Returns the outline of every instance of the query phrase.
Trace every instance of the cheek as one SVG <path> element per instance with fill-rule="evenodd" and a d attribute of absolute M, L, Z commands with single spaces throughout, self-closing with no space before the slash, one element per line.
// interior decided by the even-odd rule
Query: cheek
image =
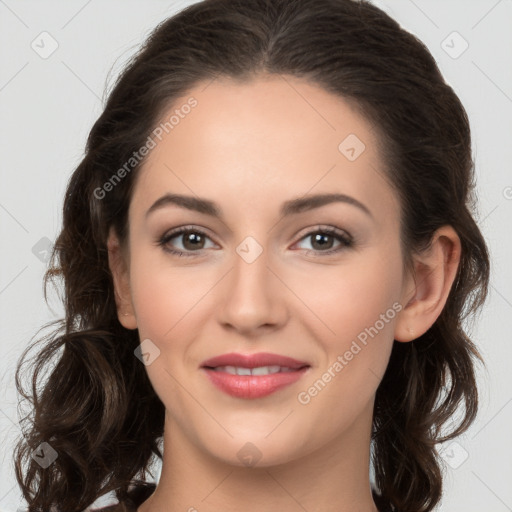
<path fill-rule="evenodd" d="M 178 276 L 151 265 L 137 268 L 134 264 L 134 271 L 131 276 L 132 290 L 132 295 L 140 337 L 153 339 L 157 342 L 163 339 L 178 321 L 180 313 L 188 291 L 181 288 Z"/>
<path fill-rule="evenodd" d="M 401 261 L 394 252 L 383 254 L 375 248 L 361 253 L 337 266 L 319 266 L 314 271 L 302 272 L 300 278 L 294 277 L 294 290 L 308 308 L 303 308 L 307 318 L 311 319 L 310 324 L 315 330 L 316 336 L 333 343 L 342 343 L 354 338 L 378 322 L 378 327 L 387 333 L 391 330 L 390 325 L 396 315 L 396 310 L 391 307 L 400 298 L 401 282 Z M 385 322 L 385 329 L 382 325 L 381 315 L 391 322 Z M 293 279 L 290 273 L 288 279 Z"/>
<path fill-rule="evenodd" d="M 205 322 L 211 319 L 213 307 L 211 293 L 220 277 L 213 267 L 174 265 L 167 259 L 151 251 L 141 252 L 133 255 L 131 269 L 132 299 L 135 311 L 140 340 L 149 339 L 160 349 L 160 356 L 154 365 L 147 366 L 149 373 L 155 373 L 155 368 L 167 369 L 173 374 L 180 374 L 191 368 L 195 368 L 198 364 L 197 356 L 194 352 L 197 340 L 204 338 Z"/>
<path fill-rule="evenodd" d="M 317 273 L 302 280 L 299 293 L 308 298 L 308 304 L 316 316 L 305 310 L 304 322 L 313 338 L 321 342 L 325 357 L 321 359 L 318 373 L 320 377 L 319 389 L 329 389 L 318 402 L 338 408 L 340 401 L 349 400 L 340 410 L 357 406 L 349 403 L 357 395 L 364 401 L 358 403 L 358 407 L 373 395 L 386 369 L 393 343 L 395 321 L 401 306 L 399 302 L 402 277 L 401 272 L 401 261 L 396 251 L 389 250 L 386 254 L 376 249 L 362 253 L 360 258 L 351 260 L 350 265 L 324 268 L 321 274 Z"/>
<path fill-rule="evenodd" d="M 166 339 L 175 338 L 175 331 L 185 324 L 209 288 L 207 275 L 198 268 L 188 267 L 184 263 L 173 264 L 172 256 L 166 254 L 160 249 L 141 247 L 132 247 L 131 256 L 130 278 L 132 299 L 135 310 L 140 337 L 147 337 L 161 342 Z"/>
<path fill-rule="evenodd" d="M 202 309 L 205 294 L 211 286 L 196 272 L 176 267 L 172 268 L 169 263 L 165 264 L 155 258 L 150 262 L 150 254 L 145 255 L 141 253 L 132 258 L 131 276 L 132 298 L 136 315 L 140 340 L 150 339 L 160 351 L 158 356 L 146 369 L 154 390 L 168 409 L 187 411 L 187 397 L 180 384 L 188 380 L 187 370 L 191 367 L 189 353 L 192 345 L 191 341 L 200 338 L 201 322 L 197 321 Z"/>

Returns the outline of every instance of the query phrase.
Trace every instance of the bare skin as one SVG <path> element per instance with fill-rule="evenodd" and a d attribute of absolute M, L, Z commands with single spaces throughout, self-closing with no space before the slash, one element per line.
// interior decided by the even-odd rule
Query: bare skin
<path fill-rule="evenodd" d="M 345 101 L 312 84 L 293 77 L 261 76 L 245 84 L 223 79 L 197 85 L 161 118 L 165 119 L 192 95 L 199 103 L 150 152 L 137 180 L 129 211 L 129 246 L 123 252 L 113 231 L 109 239 L 109 256 L 115 284 L 119 321 L 128 329 L 138 328 L 141 340 L 149 339 L 161 352 L 146 369 L 155 390 L 166 408 L 163 470 L 155 493 L 139 508 L 139 512 L 281 511 L 286 512 L 376 512 L 369 483 L 370 440 L 375 393 L 386 368 L 394 340 L 407 343 L 427 331 L 444 307 L 460 258 L 460 239 L 449 225 L 435 233 L 430 251 L 415 257 L 415 277 L 404 273 L 399 236 L 399 201 L 383 176 L 383 165 L 374 128 Z M 199 368 L 204 360 L 228 352 L 272 352 L 308 362 L 309 372 L 295 383 L 268 396 L 256 399 L 235 398 L 214 387 Z M 280 215 L 281 204 L 287 200 L 323 193 L 338 193 L 350 196 L 366 206 L 370 213 L 348 202 L 335 202 L 287 216 Z M 149 208 L 167 192 L 214 200 L 223 212 L 222 220 L 168 203 L 145 216 Z M 159 246 L 161 236 L 180 226 L 206 233 L 198 240 L 182 234 Z M 333 234 L 316 243 L 314 234 L 331 227 L 355 240 L 347 247 Z M 338 146 L 351 133 L 366 146 L 344 154 Z M 248 236 L 254 241 L 242 247 L 259 256 L 249 263 L 236 250 Z M 360 335 L 372 326 L 378 331 L 363 346 Z M 250 450 L 257 462 L 250 466 L 240 455 Z M 326 383 L 316 394 L 307 392 L 319 379 Z M 186 251 L 190 256 L 174 256 L 164 248 Z M 346 362 L 340 371 L 332 368 L 339 356 Z"/>

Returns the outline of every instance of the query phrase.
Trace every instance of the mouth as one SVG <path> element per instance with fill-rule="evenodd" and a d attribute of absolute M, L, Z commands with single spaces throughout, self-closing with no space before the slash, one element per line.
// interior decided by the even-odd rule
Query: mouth
<path fill-rule="evenodd" d="M 233 397 L 245 399 L 253 399 L 265 397 L 282 389 L 296 382 L 306 374 L 311 367 L 308 363 L 287 357 L 268 353 L 245 355 L 232 353 L 210 359 L 204 363 L 200 368 L 214 386 L 223 392 Z"/>
<path fill-rule="evenodd" d="M 248 376 L 252 375 L 260 376 L 273 374 L 294 372 L 305 368 L 309 368 L 309 365 L 305 365 L 298 368 L 282 367 L 277 365 L 267 366 L 262 366 L 251 368 L 227 365 L 225 366 L 219 366 L 215 367 L 207 366 L 202 367 L 214 371 L 227 373 L 231 375 Z"/>

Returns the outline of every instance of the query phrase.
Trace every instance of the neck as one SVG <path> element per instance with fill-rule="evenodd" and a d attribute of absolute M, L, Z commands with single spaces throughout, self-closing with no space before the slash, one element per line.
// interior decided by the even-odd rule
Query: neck
<path fill-rule="evenodd" d="M 139 508 L 137 512 L 217 512 L 221 510 L 243 510 L 247 512 L 259 512 L 268 509 L 290 512 L 302 511 L 315 512 L 378 512 L 372 498 L 369 477 L 371 419 L 372 403 L 339 438 L 335 438 L 318 449 L 299 458 L 280 464 L 246 467 L 225 462 L 200 449 L 179 425 L 167 414 L 164 435 L 164 447 L 162 471 L 158 485 L 152 496 Z"/>

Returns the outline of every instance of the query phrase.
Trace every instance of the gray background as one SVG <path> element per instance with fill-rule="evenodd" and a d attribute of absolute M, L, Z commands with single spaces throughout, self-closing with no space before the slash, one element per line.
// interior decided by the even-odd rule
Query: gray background
<path fill-rule="evenodd" d="M 55 239 L 61 224 L 60 212 L 67 178 L 82 158 L 87 133 L 101 112 L 104 93 L 131 54 L 159 22 L 193 1 L 80 0 L 76 1 L 0 0 L 0 127 L 1 133 L 0 244 L 0 344 L 2 355 L 0 359 L 0 512 L 14 512 L 24 504 L 14 479 L 11 458 L 14 439 L 19 435 L 17 401 L 13 379 L 15 364 L 24 347 L 42 324 L 61 315 L 62 309 L 55 294 L 51 296 L 50 309 L 44 303 L 42 291 L 45 249 Z M 511 247 L 512 193 L 512 0 L 374 0 L 381 7 L 428 46 L 446 78 L 467 109 L 472 128 L 479 200 L 478 222 L 490 246 L 493 264 L 489 299 L 479 318 L 469 328 L 487 363 L 487 370 L 480 372 L 481 407 L 478 419 L 468 432 L 443 451 L 447 463 L 444 500 L 438 511 L 495 512 L 512 511 L 512 385 L 510 332 L 512 325 Z M 52 44 L 59 44 L 55 52 L 46 56 Z"/>

